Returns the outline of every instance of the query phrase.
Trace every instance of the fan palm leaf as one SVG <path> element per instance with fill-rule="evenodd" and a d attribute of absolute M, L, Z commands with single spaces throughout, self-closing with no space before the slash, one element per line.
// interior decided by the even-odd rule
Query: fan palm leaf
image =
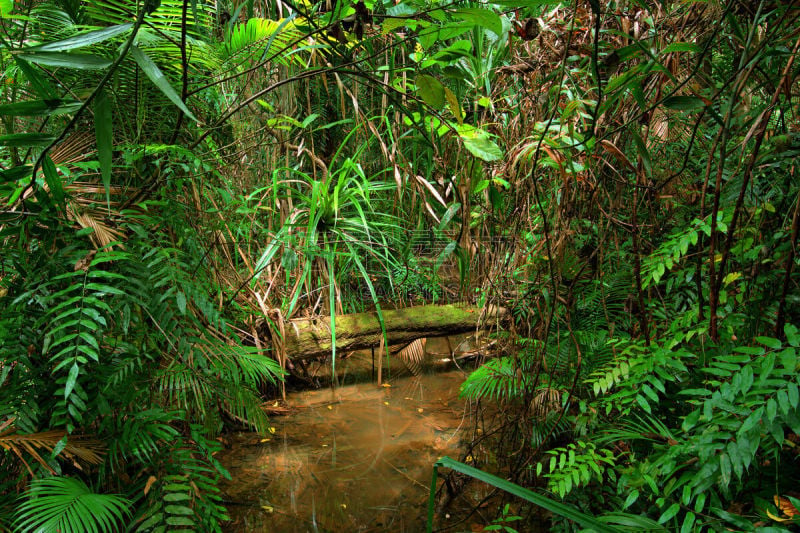
<path fill-rule="evenodd" d="M 95 533 L 115 530 L 117 525 L 128 515 L 131 502 L 121 496 L 94 493 L 81 480 L 65 477 L 55 477 L 33 481 L 24 496 L 25 500 L 18 509 L 16 523 L 19 530 L 46 533 Z"/>

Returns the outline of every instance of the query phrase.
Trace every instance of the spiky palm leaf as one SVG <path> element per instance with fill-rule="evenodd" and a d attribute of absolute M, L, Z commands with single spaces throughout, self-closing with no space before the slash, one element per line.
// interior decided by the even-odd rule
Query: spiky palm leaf
<path fill-rule="evenodd" d="M 223 49 L 223 57 L 230 63 L 240 63 L 254 59 L 267 59 L 276 54 L 276 61 L 286 64 L 294 63 L 299 64 L 303 61 L 300 56 L 296 54 L 286 57 L 292 44 L 299 42 L 303 35 L 293 22 L 284 19 L 276 21 L 260 18 L 254 18 L 234 26 L 227 37 Z M 287 49 L 285 53 L 280 52 Z"/>

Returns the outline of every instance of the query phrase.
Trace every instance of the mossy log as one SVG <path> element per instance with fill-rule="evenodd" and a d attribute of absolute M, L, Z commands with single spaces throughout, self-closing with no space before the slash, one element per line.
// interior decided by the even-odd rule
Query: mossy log
<path fill-rule="evenodd" d="M 418 338 L 452 335 L 474 331 L 480 327 L 491 327 L 508 316 L 507 309 L 491 306 L 486 309 L 461 305 L 428 305 L 390 310 L 384 310 L 382 314 L 386 328 L 389 345 L 407 344 Z M 325 356 L 331 354 L 331 339 L 330 316 L 295 320 L 288 321 L 285 328 L 285 345 L 287 357 L 294 360 Z M 382 336 L 380 323 L 376 311 L 344 315 L 336 315 L 335 320 L 337 353 L 380 346 Z"/>

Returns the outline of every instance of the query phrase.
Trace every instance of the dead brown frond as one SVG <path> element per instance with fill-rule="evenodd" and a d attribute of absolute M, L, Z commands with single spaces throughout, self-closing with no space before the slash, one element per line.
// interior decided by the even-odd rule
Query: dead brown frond
<path fill-rule="evenodd" d="M 101 218 L 100 210 L 92 209 L 87 209 L 80 211 L 73 206 L 69 211 L 75 221 L 83 228 L 92 228 L 94 231 L 90 237 L 95 245 L 99 248 L 105 247 L 114 242 L 122 240 L 124 235 L 123 232 L 112 226 L 107 219 Z"/>
<path fill-rule="evenodd" d="M 75 133 L 69 136 L 55 147 L 49 154 L 56 166 L 83 161 L 95 152 L 95 136 L 89 132 L 85 131 Z"/>
<path fill-rule="evenodd" d="M 561 390 L 550 387 L 543 387 L 538 389 L 531 402 L 531 411 L 534 417 L 543 418 L 548 414 L 561 408 Z"/>
<path fill-rule="evenodd" d="M 425 346 L 427 342 L 427 338 L 421 338 L 413 341 L 397 352 L 396 355 L 414 376 L 420 375 L 422 370 L 422 363 L 424 362 L 425 352 Z"/>
<path fill-rule="evenodd" d="M 41 457 L 40 452 L 52 453 L 66 435 L 64 430 L 52 430 L 28 434 L 17 433 L 17 429 L 13 424 L 14 418 L 0 424 L 0 448 L 10 452 L 17 456 L 31 474 L 34 474 L 25 458 L 27 454 L 50 472 L 55 473 L 46 460 Z M 101 464 L 104 453 L 104 445 L 96 440 L 79 436 L 69 435 L 67 444 L 61 452 L 62 456 L 71 460 L 78 469 L 82 463 L 93 465 Z"/>

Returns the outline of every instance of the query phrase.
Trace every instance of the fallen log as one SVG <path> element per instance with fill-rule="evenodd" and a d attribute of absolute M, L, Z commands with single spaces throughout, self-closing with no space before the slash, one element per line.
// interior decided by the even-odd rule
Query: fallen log
<path fill-rule="evenodd" d="M 427 305 L 382 311 L 382 315 L 386 328 L 389 345 L 407 344 L 418 338 L 445 336 L 470 332 L 482 327 L 491 327 L 508 316 L 506 308 L 491 306 L 485 309 L 462 305 Z M 286 322 L 284 344 L 287 356 L 294 361 L 329 355 L 331 351 L 330 316 L 314 318 L 294 319 Z M 337 352 L 379 347 L 382 334 L 377 312 L 373 312 L 337 315 L 335 319 Z"/>

